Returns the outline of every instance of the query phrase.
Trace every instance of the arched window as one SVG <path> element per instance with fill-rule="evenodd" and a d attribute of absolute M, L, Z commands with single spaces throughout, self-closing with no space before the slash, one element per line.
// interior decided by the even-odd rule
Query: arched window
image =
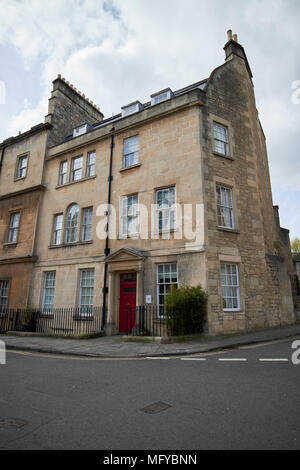
<path fill-rule="evenodd" d="M 65 243 L 73 243 L 77 241 L 78 237 L 79 212 L 79 206 L 76 204 L 74 204 L 69 207 L 67 214 L 65 232 Z"/>

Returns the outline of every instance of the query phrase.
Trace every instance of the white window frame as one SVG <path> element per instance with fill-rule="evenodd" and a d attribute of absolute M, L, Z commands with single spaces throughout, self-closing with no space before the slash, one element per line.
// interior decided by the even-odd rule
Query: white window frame
<path fill-rule="evenodd" d="M 140 136 L 137 135 L 124 139 L 123 146 L 123 168 L 130 168 L 130 167 L 138 164 L 139 162 L 139 137 Z M 134 146 L 128 151 L 126 148 L 127 144 Z"/>
<path fill-rule="evenodd" d="M 17 179 L 22 179 L 26 178 L 27 174 L 28 164 L 28 155 L 23 155 L 18 157 L 17 165 L 16 178 Z M 21 163 L 25 161 L 27 163 L 24 165 Z"/>
<path fill-rule="evenodd" d="M 139 218 L 138 209 L 139 201 L 138 194 L 128 196 L 124 196 L 121 198 L 120 219 L 120 229 L 121 237 L 126 238 L 135 235 L 139 235 Z M 129 219 L 136 221 L 134 226 L 135 230 L 129 232 Z M 131 200 L 136 202 L 133 204 L 129 203 Z M 130 214 L 129 212 L 129 208 L 131 208 Z"/>
<path fill-rule="evenodd" d="M 67 183 L 68 165 L 68 161 L 66 160 L 60 163 L 59 174 L 59 186 L 63 185 Z M 63 171 L 64 169 L 65 167 L 65 171 Z"/>
<path fill-rule="evenodd" d="M 220 262 L 221 276 L 222 297 L 223 309 L 224 312 L 237 312 L 241 310 L 240 288 L 239 273 L 239 265 L 236 263 L 224 262 Z M 224 307 L 224 299 L 237 299 L 237 307 L 229 307 L 231 308 Z M 224 296 L 224 289 L 236 289 L 236 295 Z M 236 277 L 237 284 L 229 283 L 231 277 Z M 226 271 L 230 265 L 230 274 Z M 226 273 L 223 273 L 223 265 L 225 268 Z M 224 285 L 224 278 L 226 282 Z M 234 273 L 232 268 L 234 267 Z"/>
<path fill-rule="evenodd" d="M 231 187 L 216 183 L 216 187 L 217 207 L 217 221 L 218 227 L 223 228 L 234 230 L 235 228 L 234 204 L 233 199 L 233 190 Z M 224 225 L 220 224 L 220 220 L 223 216 L 224 222 L 226 222 L 226 217 L 222 214 L 222 210 L 228 212 L 230 220 L 230 225 Z M 225 200 L 225 204 L 222 204 L 222 193 Z M 218 188 L 220 191 L 220 201 L 219 199 Z"/>
<path fill-rule="evenodd" d="M 84 317 L 92 315 L 94 302 L 94 295 L 95 275 L 95 271 L 92 267 L 88 269 L 84 269 L 80 270 L 79 279 L 79 315 Z M 93 279 L 91 285 L 87 285 L 83 286 L 82 284 L 83 280 L 83 274 L 85 273 L 88 272 L 93 273 L 93 276 L 89 279 Z M 82 304 L 82 301 L 83 297 L 92 297 L 92 303 L 90 304 Z M 83 295 L 83 289 L 92 289 L 92 296 Z"/>
<path fill-rule="evenodd" d="M 48 313 L 52 311 L 53 309 L 55 295 L 56 281 L 56 271 L 48 271 L 43 273 L 43 286 L 42 307 L 42 313 Z M 47 307 L 45 303 L 46 297 L 52 298 L 51 303 L 51 304 L 47 303 Z M 51 285 L 46 285 L 49 281 L 54 283 Z M 51 290 L 51 294 L 47 293 Z M 47 278 L 49 277 L 50 279 Z"/>
<path fill-rule="evenodd" d="M 96 152 L 94 151 L 90 151 L 92 152 L 88 152 L 87 156 L 86 175 L 87 179 L 89 177 L 95 176 L 95 168 L 96 156 Z M 94 159 L 91 164 L 91 156 Z"/>
<path fill-rule="evenodd" d="M 93 216 L 93 207 L 82 208 L 82 215 L 81 236 L 81 241 L 91 241 L 92 239 Z M 89 232 L 91 236 L 87 237 L 87 235 Z M 86 217 L 87 213 L 88 215 L 89 218 Z"/>
<path fill-rule="evenodd" d="M 151 106 L 155 105 L 170 99 L 174 97 L 174 94 L 170 88 L 158 92 L 151 95 Z"/>
<path fill-rule="evenodd" d="M 6 314 L 5 313 L 5 311 L 8 307 L 8 299 L 9 293 L 10 281 L 7 279 L 1 279 L 0 282 L 0 315 Z"/>
<path fill-rule="evenodd" d="M 20 226 L 20 220 L 21 214 L 19 211 L 10 214 L 10 218 L 8 236 L 8 243 L 18 243 L 19 232 Z M 17 218 L 17 222 L 15 222 L 16 217 Z"/>
<path fill-rule="evenodd" d="M 121 108 L 122 112 L 122 117 L 126 117 L 130 115 L 140 111 L 143 109 L 143 105 L 138 101 L 135 102 L 127 105 L 126 105 Z"/>
<path fill-rule="evenodd" d="M 164 308 L 164 303 L 163 306 L 160 302 L 160 295 L 164 295 L 164 300 L 165 300 L 167 293 L 168 288 L 172 285 L 178 287 L 178 265 L 177 261 L 172 263 L 160 263 L 156 265 L 156 274 L 157 296 L 157 309 L 158 317 L 163 318 L 165 313 L 161 313 L 161 308 Z M 172 273 L 175 272 L 172 267 L 173 267 L 176 266 L 176 278 L 176 282 L 172 282 Z M 160 274 L 163 274 L 163 278 L 164 282 L 163 283 L 159 282 L 160 278 Z M 160 286 L 164 286 L 164 293 L 162 294 L 160 292 Z M 169 277 L 170 281 L 169 282 L 165 282 L 167 278 L 168 279 L 167 275 L 171 272 Z M 166 273 L 166 266 L 168 266 L 170 270 Z M 160 267 L 162 267 L 163 272 L 159 274 Z"/>
<path fill-rule="evenodd" d="M 218 122 L 214 121 L 213 122 L 213 127 L 214 147 L 214 152 L 215 152 L 226 157 L 230 156 L 229 135 L 228 131 L 228 127 Z M 222 143 L 224 147 L 224 151 L 220 150 L 219 148 L 216 148 L 216 143 L 220 143 L 221 142 Z M 217 129 L 219 128 L 225 130 L 225 139 L 222 137 L 222 133 Z"/>
<path fill-rule="evenodd" d="M 51 245 L 55 246 L 58 245 L 62 244 L 63 234 L 63 214 L 61 213 L 59 214 L 55 214 L 54 217 L 53 226 L 52 241 Z M 61 222 L 59 228 L 58 225 L 58 218 L 61 218 Z M 59 238 L 59 242 L 57 241 L 58 239 Z M 59 233 L 59 237 L 58 236 Z"/>
<path fill-rule="evenodd" d="M 164 188 L 156 190 L 156 228 L 158 232 L 167 232 L 174 231 L 177 225 L 176 214 L 176 187 L 174 186 Z M 174 197 L 173 196 L 174 202 L 171 204 L 169 199 L 168 205 L 164 206 L 165 205 L 159 206 L 158 202 L 160 193 L 171 193 L 171 189 L 173 191 Z M 162 214 L 162 221 L 166 220 L 170 221 L 167 227 L 163 223 L 161 228 L 159 223 L 160 219 L 160 214 Z M 171 220 L 173 220 L 173 225 L 171 224 Z"/>
<path fill-rule="evenodd" d="M 87 131 L 87 124 L 85 124 L 80 126 L 79 126 L 73 129 L 73 138 L 76 137 L 77 137 L 86 133 Z"/>
<path fill-rule="evenodd" d="M 83 169 L 83 157 L 82 155 L 77 157 L 72 158 L 71 165 L 71 174 L 70 181 L 73 182 L 79 181 L 82 179 Z M 75 162 L 77 161 L 81 161 L 81 166 L 77 168 L 75 168 Z M 79 176 L 81 177 L 77 177 L 77 174 L 81 175 Z"/>
<path fill-rule="evenodd" d="M 76 204 L 72 204 L 68 209 L 66 214 L 65 227 L 65 244 L 69 244 L 76 243 L 78 240 L 79 219 L 80 213 L 80 209 L 78 205 Z M 76 225 L 72 227 L 72 220 L 69 219 L 69 214 L 72 208 L 76 208 L 77 216 Z M 73 231 L 75 235 L 73 240 L 73 237 L 71 241 L 70 240 L 70 233 L 72 233 Z"/>

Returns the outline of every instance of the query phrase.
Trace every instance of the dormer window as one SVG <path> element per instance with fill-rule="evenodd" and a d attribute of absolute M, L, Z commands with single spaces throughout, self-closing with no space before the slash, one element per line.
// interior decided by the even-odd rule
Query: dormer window
<path fill-rule="evenodd" d="M 130 104 L 122 107 L 122 117 L 125 117 L 129 115 L 133 114 L 142 110 L 143 109 L 143 105 L 138 101 L 135 102 Z"/>
<path fill-rule="evenodd" d="M 77 137 L 86 133 L 87 131 L 87 129 L 88 125 L 86 124 L 79 126 L 73 129 L 73 137 Z"/>
<path fill-rule="evenodd" d="M 162 102 L 170 99 L 174 97 L 174 94 L 170 88 L 167 88 L 151 95 L 151 105 L 153 105 L 158 104 Z"/>

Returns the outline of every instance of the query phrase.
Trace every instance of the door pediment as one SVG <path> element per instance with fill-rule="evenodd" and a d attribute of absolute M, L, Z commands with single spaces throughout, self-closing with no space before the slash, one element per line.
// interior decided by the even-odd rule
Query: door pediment
<path fill-rule="evenodd" d="M 110 263 L 115 262 L 123 262 L 134 261 L 138 262 L 139 261 L 143 261 L 147 255 L 143 252 L 139 251 L 132 248 L 122 248 L 120 249 L 115 251 L 105 258 L 105 262 L 106 261 Z"/>

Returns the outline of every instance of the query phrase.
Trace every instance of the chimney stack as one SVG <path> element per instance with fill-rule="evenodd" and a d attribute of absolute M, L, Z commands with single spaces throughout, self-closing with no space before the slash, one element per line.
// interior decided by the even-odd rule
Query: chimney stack
<path fill-rule="evenodd" d="M 252 74 L 247 58 L 245 51 L 242 45 L 238 43 L 238 35 L 236 34 L 232 34 L 232 30 L 230 28 L 227 32 L 228 40 L 224 47 L 225 53 L 226 58 L 224 59 L 227 61 L 231 60 L 235 57 L 237 57 L 244 60 L 247 69 L 251 80 L 252 78 Z"/>

